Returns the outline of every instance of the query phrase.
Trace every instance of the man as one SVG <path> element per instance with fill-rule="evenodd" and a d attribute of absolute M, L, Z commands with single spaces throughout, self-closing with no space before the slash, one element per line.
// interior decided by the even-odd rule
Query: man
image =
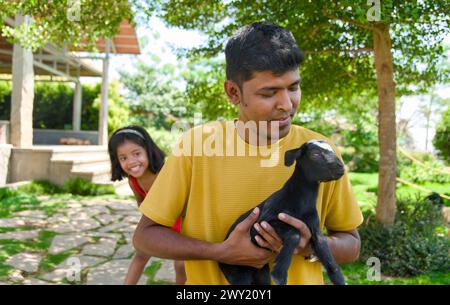
<path fill-rule="evenodd" d="M 298 68 L 304 58 L 291 33 L 285 28 L 266 22 L 260 22 L 244 27 L 229 40 L 226 47 L 227 80 L 223 86 L 231 102 L 239 107 L 239 121 L 215 122 L 195 127 L 184 134 L 174 154 L 170 156 L 140 208 L 144 215 L 137 227 L 134 238 L 134 245 L 137 250 L 147 255 L 186 261 L 187 284 L 227 284 L 226 280 L 218 266 L 218 262 L 262 268 L 266 263 L 272 263 L 275 256 L 282 246 L 279 237 L 267 223 L 255 224 L 259 212 L 257 209 L 224 240 L 231 225 L 240 215 L 254 207 L 283 185 L 293 172 L 294 166 L 284 167 L 284 153 L 312 139 L 326 139 L 321 135 L 291 123 L 300 101 L 300 80 Z M 351 189 L 348 176 L 344 175 L 340 180 L 320 184 L 317 206 L 321 227 L 327 229 L 329 246 L 337 262 L 343 263 L 355 261 L 359 255 L 360 241 L 356 228 L 362 223 L 362 216 Z M 288 284 L 322 284 L 323 280 L 320 262 L 311 262 L 310 232 L 304 223 L 288 215 L 280 214 L 280 219 L 298 229 L 302 237 L 289 269 Z M 260 247 L 253 245 L 248 233 L 253 224 L 260 234 L 257 240 Z M 180 215 L 183 219 L 181 235 L 174 233 L 170 229 Z M 251 128 L 242 128 L 243 124 L 248 124 Z"/>

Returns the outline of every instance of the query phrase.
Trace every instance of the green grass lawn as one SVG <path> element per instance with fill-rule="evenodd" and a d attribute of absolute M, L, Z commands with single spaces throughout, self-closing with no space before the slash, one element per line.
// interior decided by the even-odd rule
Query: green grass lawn
<path fill-rule="evenodd" d="M 377 197 L 378 173 L 354 173 L 350 172 L 349 176 L 352 186 L 353 191 L 362 208 L 369 206 L 373 207 L 376 205 Z M 410 197 L 415 199 L 417 196 L 424 197 L 430 194 L 426 192 L 401 183 L 397 183 L 397 189 L 396 193 L 398 198 Z M 435 192 L 444 194 L 446 193 L 450 193 L 450 183 L 443 184 L 427 182 L 428 183 L 421 184 L 420 186 L 431 190 Z M 450 206 L 450 200 L 443 199 L 446 206 Z"/>
<path fill-rule="evenodd" d="M 369 280 L 368 273 L 370 274 L 369 269 L 370 267 L 361 262 L 358 262 L 350 264 L 342 265 L 341 268 L 348 285 L 450 285 L 450 272 L 434 272 L 416 276 L 401 278 L 403 277 L 388 277 L 381 274 L 380 279 L 378 280 Z M 324 275 L 324 279 L 327 284 L 331 284 L 325 272 Z"/>

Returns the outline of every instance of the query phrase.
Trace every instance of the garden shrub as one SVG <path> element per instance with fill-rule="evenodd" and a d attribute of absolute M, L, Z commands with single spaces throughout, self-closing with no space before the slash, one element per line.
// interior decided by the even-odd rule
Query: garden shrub
<path fill-rule="evenodd" d="M 70 179 L 65 182 L 64 187 L 64 191 L 70 193 L 74 195 L 88 196 L 92 196 L 110 194 L 115 194 L 115 188 L 111 185 L 102 185 L 96 184 L 84 179 L 78 178 L 73 178 L 75 179 Z"/>
<path fill-rule="evenodd" d="M 386 275 L 397 276 L 411 276 L 429 272 L 450 270 L 450 241 L 448 237 L 448 230 L 443 223 L 442 218 L 441 207 L 425 199 L 418 198 L 414 200 L 410 198 L 397 199 L 397 210 L 395 223 L 389 227 L 376 222 L 373 210 L 366 210 L 365 216 L 366 222 L 359 228 L 362 244 L 360 257 L 364 262 L 370 257 L 378 257 L 381 262 L 381 272 Z"/>
<path fill-rule="evenodd" d="M 52 129 L 72 129 L 72 124 L 73 102 L 74 87 L 66 83 L 36 83 L 34 90 L 33 119 L 33 128 Z M 100 94 L 101 88 L 100 84 L 83 84 L 82 89 L 81 130 L 98 130 L 100 100 Z M 119 92 L 118 84 L 115 82 L 109 83 L 108 98 L 108 129 L 109 133 L 127 124 L 129 117 L 129 107 L 124 101 Z M 0 81 L 0 120 L 10 120 L 12 86 L 10 82 Z"/>
<path fill-rule="evenodd" d="M 450 183 L 450 173 L 445 173 L 443 169 L 443 165 L 440 163 L 435 161 L 433 162 L 428 162 L 423 165 L 418 163 L 413 163 L 409 166 L 404 167 L 401 171 L 401 177 L 407 180 L 412 182 L 421 184 L 426 182 L 445 183 Z"/>
<path fill-rule="evenodd" d="M 37 181 L 32 181 L 31 183 L 17 188 L 18 191 L 35 195 L 36 195 L 59 194 L 64 192 L 63 188 L 57 185 L 45 180 L 35 180 Z"/>
<path fill-rule="evenodd" d="M 0 218 L 7 217 L 9 213 L 23 209 L 23 207 L 29 208 L 38 204 L 39 202 L 34 194 L 30 194 L 13 189 L 4 187 L 5 188 L 0 188 Z"/>
<path fill-rule="evenodd" d="M 398 175 L 402 178 L 408 181 L 415 183 L 422 184 L 426 182 L 443 183 L 450 183 L 450 173 L 445 171 L 443 163 L 437 160 L 432 154 L 420 153 L 411 153 L 411 155 L 422 163 L 415 162 L 409 159 L 402 155 L 398 156 Z"/>
<path fill-rule="evenodd" d="M 34 181 L 28 185 L 21 186 L 16 189 L 10 188 L 0 188 L 0 203 L 4 206 L 17 204 L 35 204 L 40 202 L 35 196 L 66 193 L 70 193 L 74 195 L 87 196 L 95 196 L 100 195 L 115 194 L 114 186 L 108 185 L 96 184 L 84 179 L 78 178 L 67 180 L 63 187 L 57 185 L 45 180 Z"/>
<path fill-rule="evenodd" d="M 433 144 L 438 152 L 438 156 L 443 160 L 450 166 L 450 107 L 449 106 L 445 112 L 442 115 L 441 119 L 436 127 L 436 131 L 435 135 L 433 139 Z"/>

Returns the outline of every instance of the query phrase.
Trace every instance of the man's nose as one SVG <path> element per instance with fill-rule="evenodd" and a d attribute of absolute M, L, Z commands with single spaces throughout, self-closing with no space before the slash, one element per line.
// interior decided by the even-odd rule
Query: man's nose
<path fill-rule="evenodd" d="M 280 92 L 277 102 L 277 109 L 290 114 L 292 111 L 293 107 L 293 103 L 289 94 L 288 90 L 284 90 Z"/>

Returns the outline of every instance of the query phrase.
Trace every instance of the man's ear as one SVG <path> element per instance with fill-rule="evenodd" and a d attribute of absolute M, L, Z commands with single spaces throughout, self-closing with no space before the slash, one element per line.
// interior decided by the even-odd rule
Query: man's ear
<path fill-rule="evenodd" d="M 291 166 L 297 158 L 298 159 L 301 155 L 303 150 L 303 146 L 302 146 L 299 148 L 293 149 L 285 152 L 285 166 Z"/>
<path fill-rule="evenodd" d="M 230 100 L 234 105 L 238 105 L 240 102 L 241 98 L 240 89 L 239 87 L 234 81 L 230 80 L 226 80 L 224 83 L 224 88 L 227 95 Z"/>

